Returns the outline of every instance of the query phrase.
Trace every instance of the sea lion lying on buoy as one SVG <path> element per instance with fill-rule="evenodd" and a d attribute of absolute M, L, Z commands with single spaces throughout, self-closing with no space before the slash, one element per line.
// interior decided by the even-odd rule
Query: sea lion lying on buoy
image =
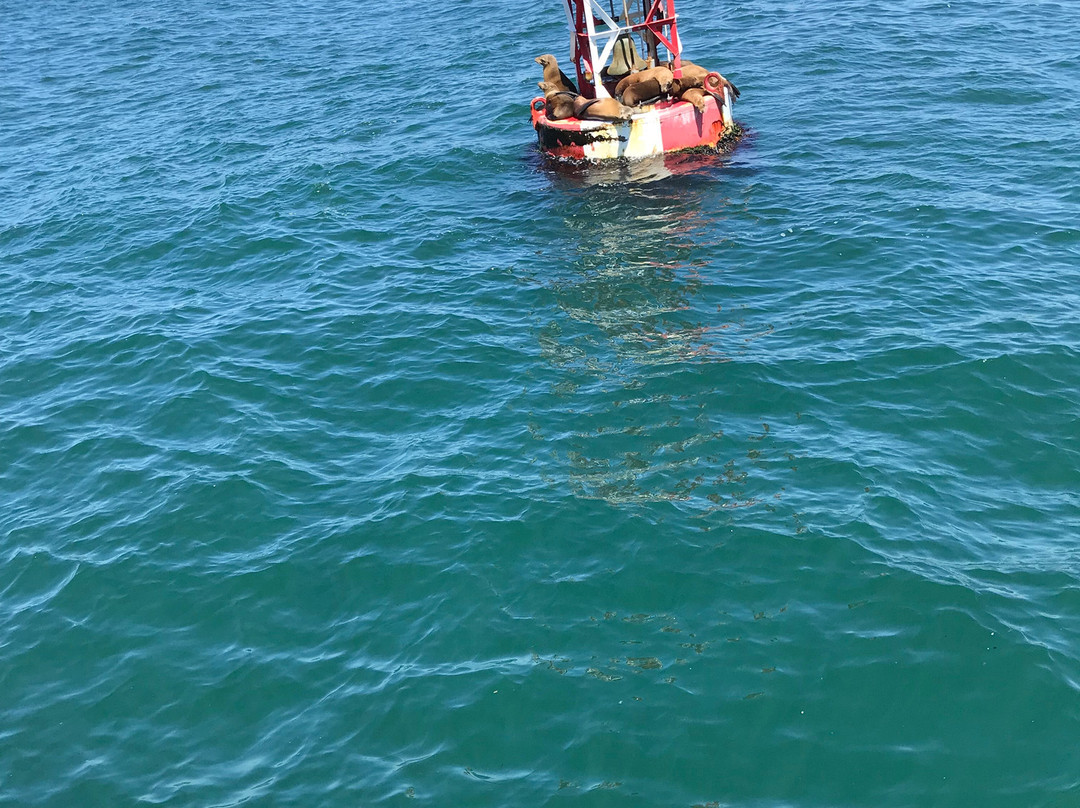
<path fill-rule="evenodd" d="M 681 63 L 682 77 L 676 80 L 681 88 L 683 90 L 696 87 L 703 87 L 705 78 L 710 71 L 684 59 Z M 673 88 L 672 93 L 677 96 L 677 91 Z M 671 63 L 667 63 L 667 67 L 671 68 Z"/>
<path fill-rule="evenodd" d="M 621 97 L 622 102 L 628 106 L 637 106 L 643 103 L 660 99 L 667 94 L 660 83 L 654 79 L 645 81 L 630 85 L 624 90 Z"/>
<path fill-rule="evenodd" d="M 691 87 L 684 90 L 677 96 L 679 100 L 686 101 L 692 104 L 700 114 L 704 114 L 706 107 L 706 98 L 708 94 L 701 87 Z"/>
<path fill-rule="evenodd" d="M 551 54 L 546 54 L 536 57 L 534 61 L 543 67 L 544 75 L 544 81 L 548 82 L 556 86 L 559 91 L 577 93 L 578 91 L 575 84 L 563 73 L 559 67 L 555 56 Z"/>
<path fill-rule="evenodd" d="M 620 103 L 615 98 L 589 99 L 579 96 L 575 100 L 575 117 L 582 120 L 628 121 L 634 113 L 634 110 Z"/>
<path fill-rule="evenodd" d="M 711 71 L 684 59 L 681 63 L 682 77 L 676 80 L 671 90 L 672 95 L 677 96 L 686 89 L 695 88 L 704 88 L 708 92 L 714 92 L 705 86 L 705 80 Z M 738 98 L 741 94 L 737 87 L 729 80 L 717 73 L 721 79 L 721 85 L 716 92 L 722 95 L 723 86 L 727 86 L 733 97 Z M 670 68 L 670 62 L 665 64 Z"/>
<path fill-rule="evenodd" d="M 540 81 L 538 86 L 544 94 L 546 103 L 545 110 L 546 117 L 550 120 L 562 120 L 575 116 L 575 100 L 578 96 L 572 92 L 559 90 L 552 82 Z"/>
<path fill-rule="evenodd" d="M 616 87 L 616 96 L 622 95 L 628 87 L 639 83 L 656 80 L 662 92 L 666 93 L 670 89 L 671 83 L 675 78 L 669 69 L 662 67 L 655 67 L 649 69 L 630 74 L 619 81 Z"/>

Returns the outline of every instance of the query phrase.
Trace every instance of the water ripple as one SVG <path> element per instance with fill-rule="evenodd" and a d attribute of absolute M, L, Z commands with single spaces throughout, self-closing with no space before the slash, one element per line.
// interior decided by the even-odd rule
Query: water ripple
<path fill-rule="evenodd" d="M 696 0 L 679 6 L 688 55 L 736 80 L 745 135 L 733 152 L 597 166 L 563 165 L 537 155 L 525 108 L 538 78 L 532 56 L 566 49 L 557 9 L 514 6 L 480 39 L 473 24 L 494 10 L 475 1 L 437 8 L 407 0 L 388 17 L 335 3 L 145 7 L 126 0 L 74 8 L 8 8 L 0 38 L 6 91 L 0 101 L 0 368 L 0 648 L 0 784 L 18 805 L 162 804 L 531 804 L 755 806 L 1064 805 L 1080 786 L 1072 759 L 1080 684 L 1077 309 L 1075 8 L 1070 4 L 910 0 L 893 7 L 744 4 L 715 13 Z"/>

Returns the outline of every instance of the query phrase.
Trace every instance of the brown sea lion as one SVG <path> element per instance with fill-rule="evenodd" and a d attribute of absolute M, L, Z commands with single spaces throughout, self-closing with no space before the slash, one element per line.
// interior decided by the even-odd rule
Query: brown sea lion
<path fill-rule="evenodd" d="M 545 111 L 546 117 L 550 120 L 561 120 L 574 117 L 575 112 L 574 101 L 578 97 L 575 93 L 559 90 L 552 82 L 540 81 L 537 86 L 544 92 L 546 104 Z"/>
<path fill-rule="evenodd" d="M 681 61 L 682 77 L 676 80 L 681 88 L 683 90 L 694 87 L 703 87 L 705 78 L 709 71 L 687 60 Z M 673 87 L 672 94 L 677 95 L 678 91 Z M 670 62 L 666 65 L 670 68 Z"/>
<path fill-rule="evenodd" d="M 624 89 L 621 98 L 622 102 L 628 106 L 636 106 L 661 97 L 667 93 L 658 80 L 650 79 L 645 81 L 634 83 Z"/>
<path fill-rule="evenodd" d="M 634 110 L 620 103 L 615 98 L 589 99 L 579 96 L 575 100 L 575 117 L 585 120 L 628 121 L 634 113 Z"/>
<path fill-rule="evenodd" d="M 625 92 L 626 88 L 638 83 L 652 80 L 656 80 L 660 88 L 661 92 L 665 93 L 669 91 L 672 82 L 674 78 L 672 73 L 669 69 L 662 67 L 655 67 L 635 73 L 629 75 L 620 80 L 616 87 L 616 96 L 622 96 Z"/>
<path fill-rule="evenodd" d="M 536 57 L 534 61 L 543 67 L 545 81 L 557 86 L 559 91 L 578 92 L 576 85 L 563 73 L 559 67 L 555 56 L 550 54 L 545 54 L 538 57 Z"/>
<path fill-rule="evenodd" d="M 704 114 L 706 107 L 706 99 L 708 94 L 701 87 L 691 87 L 682 91 L 678 96 L 679 99 L 693 104 L 699 113 Z"/>

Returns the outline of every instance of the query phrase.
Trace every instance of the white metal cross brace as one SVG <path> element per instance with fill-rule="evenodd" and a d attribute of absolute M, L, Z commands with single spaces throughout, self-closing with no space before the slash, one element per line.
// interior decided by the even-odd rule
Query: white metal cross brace
<path fill-rule="evenodd" d="M 570 58 L 572 63 L 577 61 L 577 36 L 573 10 L 570 5 L 570 0 L 563 0 L 564 9 L 566 13 L 570 36 Z"/>
<path fill-rule="evenodd" d="M 632 30 L 629 25 L 621 26 L 602 7 L 597 0 L 586 0 L 587 4 L 583 14 L 589 43 L 590 54 L 588 54 L 596 97 L 601 98 L 609 97 L 608 92 L 604 89 L 601 74 L 602 69 L 609 64 L 619 34 Z M 571 6 L 571 0 L 563 0 L 570 32 L 571 42 L 570 54 L 572 60 L 576 61 L 578 54 L 578 42 L 574 11 Z M 595 21 L 597 17 L 602 21 L 605 27 L 597 31 Z M 598 50 L 598 43 L 602 43 L 602 50 Z"/>
<path fill-rule="evenodd" d="M 620 33 L 630 28 L 620 26 L 599 4 L 596 0 L 588 0 L 589 8 L 586 9 L 585 19 L 590 45 L 594 87 L 597 99 L 610 96 L 602 85 L 601 70 L 609 64 L 616 40 Z M 606 30 L 597 31 L 595 25 L 594 14 L 607 26 Z M 598 53 L 597 42 L 603 42 L 603 51 Z"/>

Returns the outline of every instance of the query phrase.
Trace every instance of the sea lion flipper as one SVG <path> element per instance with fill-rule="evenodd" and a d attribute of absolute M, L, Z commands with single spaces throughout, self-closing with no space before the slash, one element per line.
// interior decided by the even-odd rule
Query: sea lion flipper
<path fill-rule="evenodd" d="M 583 118 L 589 109 L 597 104 L 600 99 L 593 98 L 595 99 L 585 99 L 582 104 L 575 103 L 575 116 L 579 118 Z"/>

